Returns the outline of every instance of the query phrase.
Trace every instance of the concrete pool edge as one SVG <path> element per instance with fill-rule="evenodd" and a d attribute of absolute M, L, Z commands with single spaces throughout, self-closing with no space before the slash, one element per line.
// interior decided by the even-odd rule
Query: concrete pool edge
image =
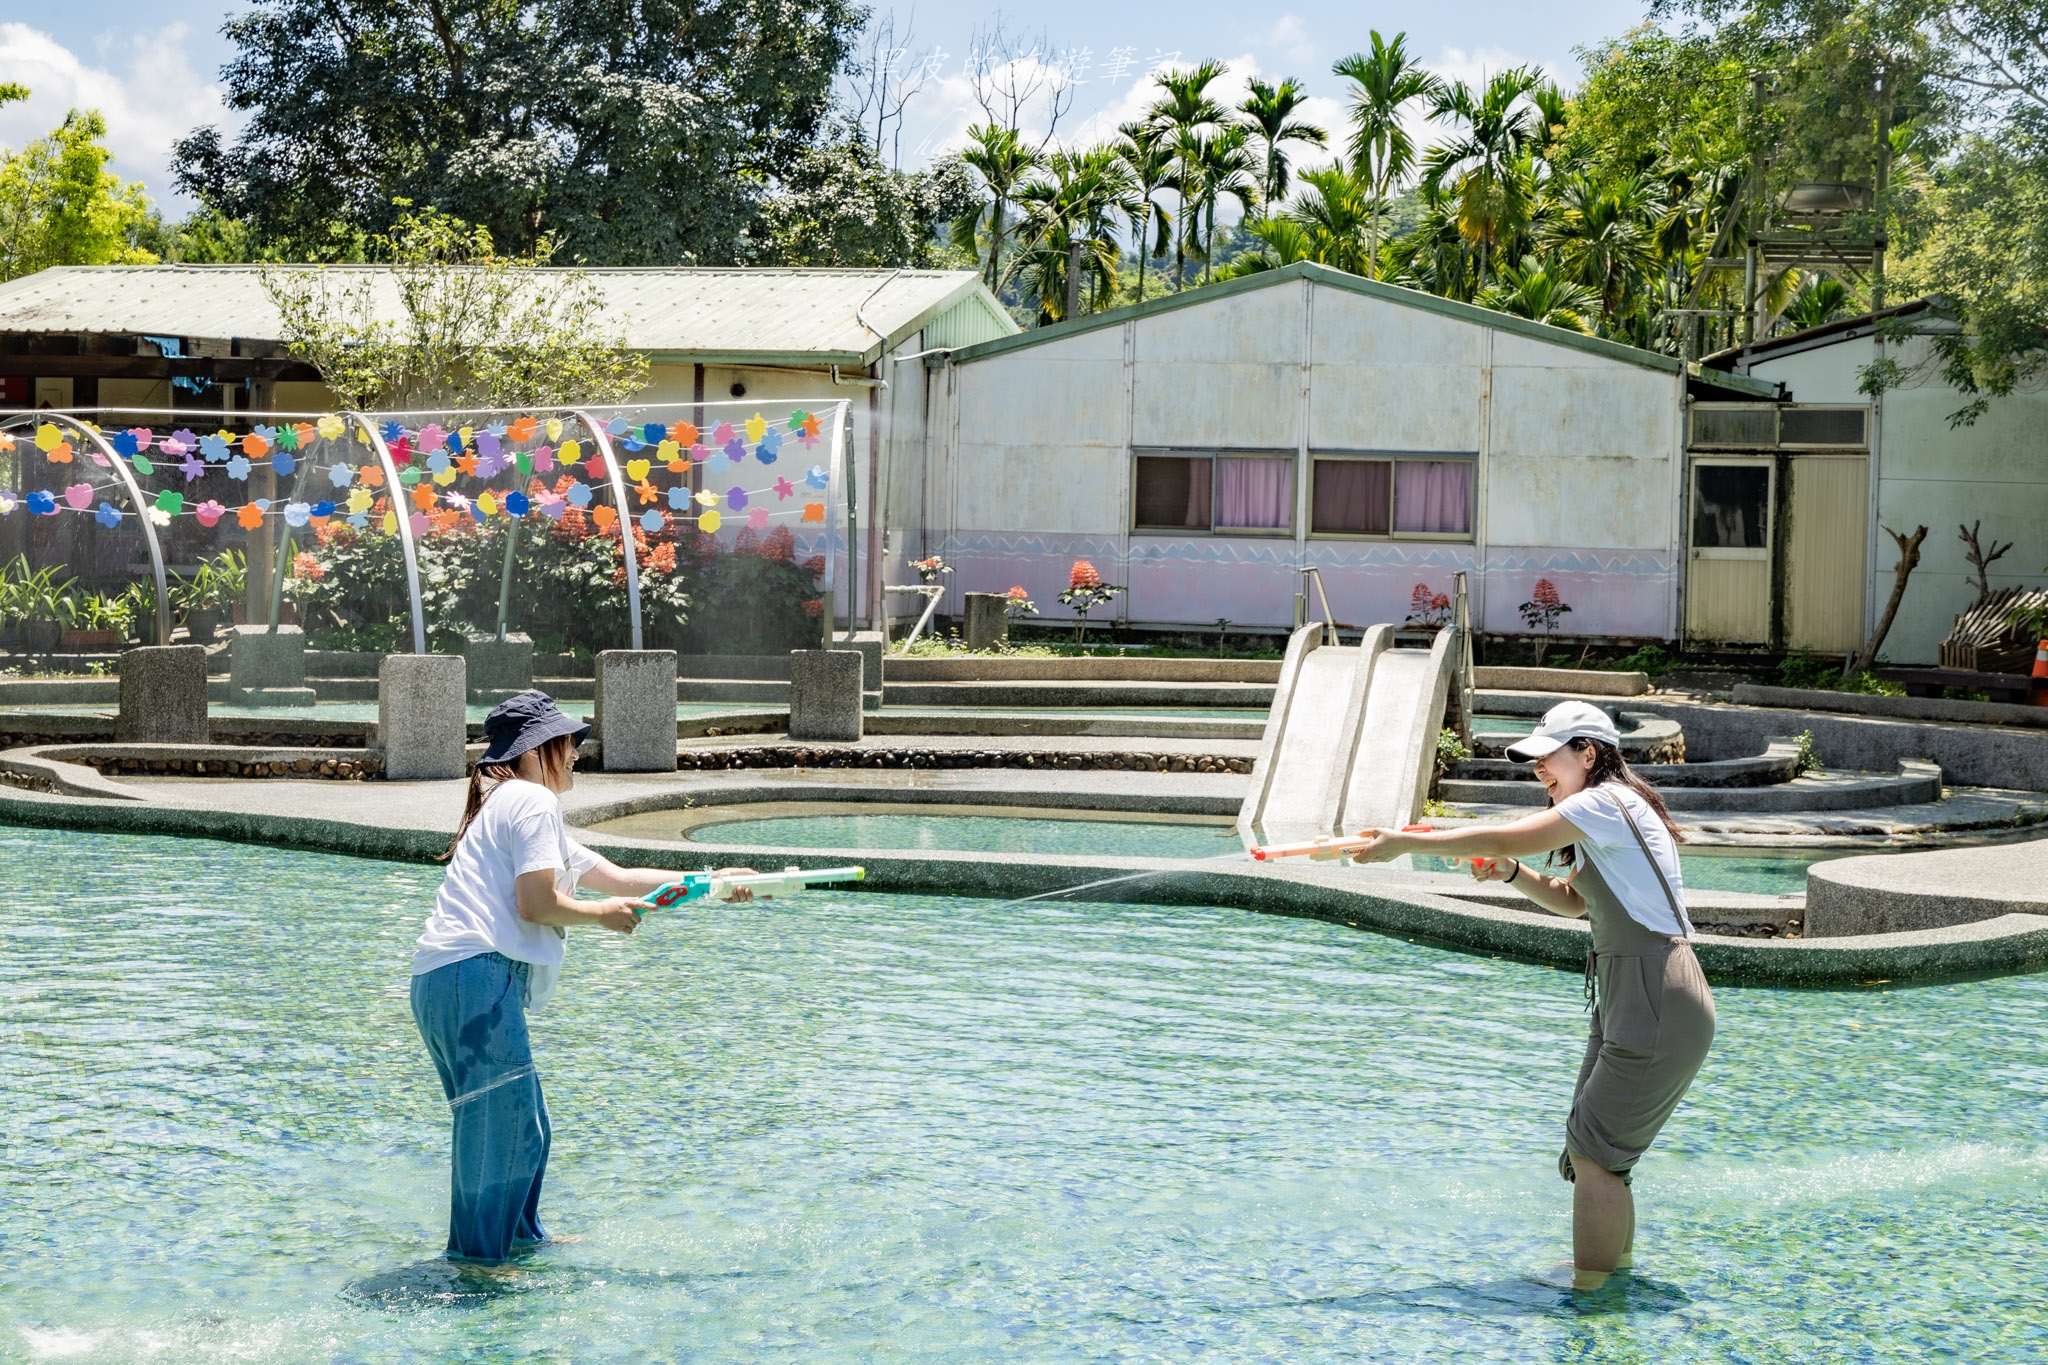
<path fill-rule="evenodd" d="M 1356 871 L 1312 866 L 1300 869 L 1201 868 L 1163 860 L 894 851 L 859 852 L 872 890 L 1004 899 L 1060 891 L 1091 879 L 1143 871 L 1151 876 L 1092 892 L 1089 899 L 1160 904 L 1202 904 L 1335 922 L 1475 954 L 1508 956 L 1574 969 L 1583 963 L 1588 934 L 1582 924 L 1525 911 L 1487 906 L 1397 884 L 1360 888 Z M 1832 940 L 1700 938 L 1696 948 L 1707 975 L 1720 984 L 1817 987 L 1918 984 L 2036 971 L 2048 965 L 2048 915 L 2008 914 L 1963 925 Z M 444 850 L 450 829 L 244 809 L 199 808 L 85 799 L 0 789 L 0 820 L 25 827 L 210 838 L 396 861 L 427 862 Z M 846 862 L 846 851 L 812 852 L 590 836 L 589 846 L 613 859 L 681 869 L 702 866 L 707 856 L 745 858 L 777 866 L 824 867 Z M 580 820 L 613 803 L 594 803 L 571 812 Z M 348 795 L 366 795 L 375 788 L 343 783 Z"/>

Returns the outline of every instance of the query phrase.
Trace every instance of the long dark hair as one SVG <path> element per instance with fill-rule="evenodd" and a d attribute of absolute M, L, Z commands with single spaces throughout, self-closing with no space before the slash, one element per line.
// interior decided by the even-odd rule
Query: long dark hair
<path fill-rule="evenodd" d="M 1664 801 L 1658 792 L 1631 769 L 1618 747 L 1605 741 L 1588 738 L 1574 738 L 1567 746 L 1580 753 L 1591 751 L 1595 757 L 1587 776 L 1587 789 L 1610 781 L 1625 786 L 1641 797 L 1662 822 L 1676 842 L 1684 842 L 1684 836 L 1671 817 Z M 1576 844 L 1557 851 L 1551 856 L 1566 867 L 1576 866 Z"/>
<path fill-rule="evenodd" d="M 510 763 L 477 764 L 472 766 L 464 810 L 459 826 L 448 847 L 436 860 L 446 862 L 452 858 L 464 834 L 480 812 L 486 799 L 500 784 L 518 777 L 516 762 Z M 575 741 L 573 736 L 561 735 L 543 742 L 534 750 L 545 772 L 560 764 L 573 764 Z"/>

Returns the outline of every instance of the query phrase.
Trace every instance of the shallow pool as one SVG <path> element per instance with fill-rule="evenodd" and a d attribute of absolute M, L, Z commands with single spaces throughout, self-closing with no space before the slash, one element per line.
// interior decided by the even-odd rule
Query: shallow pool
<path fill-rule="evenodd" d="M 889 812 L 797 815 L 693 825 L 683 836 L 696 841 L 789 848 L 904 849 L 1197 859 L 1244 852 L 1233 824 L 1191 824 L 1115 818 L 1075 819 Z"/>
<path fill-rule="evenodd" d="M 1687 891 L 1729 891 L 1771 895 L 1805 894 L 1807 870 L 1815 864 L 1837 858 L 1867 855 L 1881 850 L 1853 847 L 1804 851 L 1726 849 L 1694 850 L 1681 853 L 1681 878 Z M 1415 870 L 1457 872 L 1467 870 L 1460 860 L 1429 855 L 1411 855 Z"/>
<path fill-rule="evenodd" d="M 1583 1023 L 1577 973 L 1452 954 L 1333 924 L 1195 907 L 1035 904 L 832 893 L 658 920 L 630 939 L 577 933 L 557 1006 L 534 1020 L 556 1137 L 545 1203 L 554 1231 L 583 1239 L 539 1249 L 506 1281 L 455 1278 L 443 1263 L 446 1110 L 406 1010 L 406 955 L 438 878 L 434 869 L 208 843 L 0 830 L 11 893 L 0 901 L 0 1359 L 118 1360 L 1261 1361 L 1545 1362 L 2038 1361 L 2048 1354 L 2037 1215 L 2048 1195 L 2048 977 L 2024 977 L 1898 992 L 1720 991 L 1720 1042 L 1700 1083 L 1640 1172 L 1639 1274 L 1579 1301 L 1530 1278 L 1566 1254 L 1568 1193 L 1551 1168 Z"/>

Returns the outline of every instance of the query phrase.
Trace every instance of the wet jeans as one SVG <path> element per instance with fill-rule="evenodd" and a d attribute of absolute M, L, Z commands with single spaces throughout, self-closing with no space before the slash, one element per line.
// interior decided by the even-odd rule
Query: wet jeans
<path fill-rule="evenodd" d="M 514 1240 L 538 1241 L 546 1238 L 538 1219 L 538 1205 L 550 1143 L 550 1127 L 540 1083 L 531 1058 L 524 1004 L 528 965 L 493 953 L 465 959 L 412 978 L 411 1003 L 415 1021 L 436 1067 L 452 1111 L 453 1127 L 449 1256 L 478 1261 L 505 1260 Z"/>

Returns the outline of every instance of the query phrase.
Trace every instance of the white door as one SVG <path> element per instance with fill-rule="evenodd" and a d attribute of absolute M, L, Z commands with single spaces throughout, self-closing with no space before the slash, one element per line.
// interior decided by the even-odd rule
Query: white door
<path fill-rule="evenodd" d="M 1691 461 L 1688 494 L 1688 553 L 1686 587 L 1686 635 L 1689 641 L 1736 644 L 1766 644 L 1769 638 L 1771 575 L 1771 510 L 1774 504 L 1774 462 L 1768 457 L 1718 457 Z"/>

